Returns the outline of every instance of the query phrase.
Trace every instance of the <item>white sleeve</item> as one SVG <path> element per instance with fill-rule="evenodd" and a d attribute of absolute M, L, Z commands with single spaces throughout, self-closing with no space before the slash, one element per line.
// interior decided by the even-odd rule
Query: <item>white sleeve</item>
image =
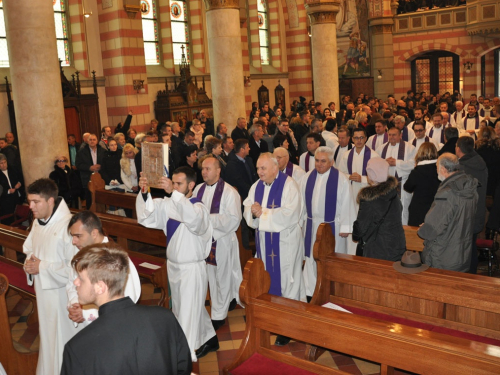
<path fill-rule="evenodd" d="M 255 229 L 259 227 L 259 218 L 254 218 L 252 213 L 251 210 L 251 206 L 255 203 L 254 199 L 256 186 L 257 186 L 258 181 L 252 185 L 250 189 L 247 197 L 244 201 L 243 203 L 244 209 L 243 216 L 248 226 Z"/>
<path fill-rule="evenodd" d="M 351 191 L 349 181 L 346 177 L 339 173 L 338 189 L 337 198 L 337 210 L 340 209 L 340 212 L 336 212 L 336 218 L 340 218 L 340 233 L 352 233 L 352 225 L 356 217 L 355 209 Z"/>
<path fill-rule="evenodd" d="M 139 224 L 144 226 L 150 228 L 162 229 L 166 234 L 166 223 L 168 220 L 168 212 L 169 198 L 161 199 L 155 199 L 153 200 L 150 193 L 147 194 L 147 199 L 145 202 L 142 193 L 139 193 L 136 200 L 136 207 L 137 219 Z"/>
<path fill-rule="evenodd" d="M 141 284 L 139 276 L 136 267 L 129 257 L 129 272 L 124 292 L 124 296 L 128 296 L 135 304 L 139 300 L 141 293 Z"/>

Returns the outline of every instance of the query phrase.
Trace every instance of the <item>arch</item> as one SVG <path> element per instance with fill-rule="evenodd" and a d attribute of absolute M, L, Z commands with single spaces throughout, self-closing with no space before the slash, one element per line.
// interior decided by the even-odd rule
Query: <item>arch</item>
<path fill-rule="evenodd" d="M 399 59 L 402 61 L 410 61 L 414 59 L 420 55 L 427 52 L 438 51 L 447 51 L 458 55 L 463 58 L 467 56 L 467 52 L 461 48 L 457 46 L 449 44 L 441 43 L 427 43 L 415 47 L 407 51 L 401 55 Z"/>
<path fill-rule="evenodd" d="M 486 43 L 482 43 L 478 46 L 476 48 L 471 54 L 474 56 L 481 57 L 491 51 L 500 47 L 500 38 L 490 40 Z"/>

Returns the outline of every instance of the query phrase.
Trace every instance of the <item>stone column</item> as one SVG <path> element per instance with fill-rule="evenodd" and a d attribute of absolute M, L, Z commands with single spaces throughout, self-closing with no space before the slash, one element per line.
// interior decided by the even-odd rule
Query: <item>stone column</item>
<path fill-rule="evenodd" d="M 394 22 L 391 16 L 390 17 L 377 18 L 369 19 L 369 24 L 371 37 L 372 65 L 372 74 L 374 78 L 374 96 L 381 98 L 386 98 L 390 94 L 394 94 L 395 90 L 394 83 L 394 77 L 395 73 L 394 64 L 393 41 L 392 27 Z"/>
<path fill-rule="evenodd" d="M 59 155 L 68 155 L 68 150 L 63 100 L 60 79 L 60 71 L 57 51 L 53 8 L 51 1 L 40 1 L 35 3 L 31 0 L 4 1 L 4 13 L 9 56 L 13 98 L 15 109 L 17 130 L 25 183 L 27 185 L 40 178 L 48 178 L 49 174 L 53 169 L 54 158 Z"/>
<path fill-rule="evenodd" d="M 244 80 L 241 43 L 239 0 L 204 0 L 206 8 L 207 32 L 212 98 L 215 124 L 224 122 L 230 131 L 235 128 L 238 117 L 246 117 L 245 107 Z"/>
<path fill-rule="evenodd" d="M 311 29 L 312 57 L 314 88 L 314 98 L 316 102 L 321 102 L 325 108 L 329 102 L 333 101 L 339 106 L 339 87 L 336 30 L 336 16 L 339 10 L 339 0 L 310 0 L 305 5 L 306 11 L 310 21 Z"/>

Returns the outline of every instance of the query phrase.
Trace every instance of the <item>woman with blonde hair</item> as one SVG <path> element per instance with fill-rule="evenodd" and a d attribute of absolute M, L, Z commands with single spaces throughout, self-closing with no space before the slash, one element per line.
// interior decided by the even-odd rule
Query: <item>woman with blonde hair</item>
<path fill-rule="evenodd" d="M 408 192 L 413 194 L 411 202 L 409 206 L 409 214 L 408 225 L 413 226 L 418 226 L 424 222 L 424 219 L 434 200 L 434 197 L 440 184 L 437 173 L 436 163 L 438 156 L 437 150 L 434 144 L 430 142 L 423 142 L 417 152 L 415 159 L 416 167 L 412 170 L 403 188 Z"/>
<path fill-rule="evenodd" d="M 135 156 L 138 152 L 136 148 L 129 144 L 128 144 L 123 147 L 122 157 L 120 161 L 121 171 L 121 178 L 125 186 L 127 191 L 138 192 L 139 190 L 138 183 L 138 179 L 137 172 L 134 160 Z"/>

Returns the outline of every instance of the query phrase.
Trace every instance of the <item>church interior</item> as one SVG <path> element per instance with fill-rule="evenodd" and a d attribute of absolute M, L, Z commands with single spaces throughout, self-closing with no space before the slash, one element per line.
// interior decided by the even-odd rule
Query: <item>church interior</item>
<path fill-rule="evenodd" d="M 0 137 L 13 132 L 19 149 L 25 186 L 51 174 L 56 156 L 70 157 L 67 138 L 72 133 L 80 144 L 84 133 L 100 134 L 104 127 L 114 128 L 132 113 L 131 127 L 138 133 L 152 130 L 152 120 L 190 124 L 202 110 L 216 124 L 225 123 L 230 134 L 241 117 L 250 123 L 255 103 L 281 109 L 288 116 L 302 98 L 340 109 L 346 97 L 404 100 L 409 91 L 442 96 L 447 92 L 468 101 L 472 94 L 492 101 L 500 95 L 500 0 L 188 0 L 0 0 L 0 78 Z M 355 266 L 343 258 L 320 258 L 320 243 L 326 249 L 328 235 L 318 237 L 318 258 L 323 260 L 312 304 L 357 302 L 352 305 L 361 310 L 376 305 L 375 313 L 351 321 L 322 316 L 319 310 L 283 303 L 266 294 L 261 298 L 245 264 L 253 255 L 240 250 L 247 305 L 230 311 L 224 325 L 216 332 L 221 347 L 193 364 L 193 373 L 202 375 L 259 373 L 296 374 L 390 374 L 441 373 L 449 365 L 458 374 L 491 374 L 500 372 L 500 274 L 495 252 L 499 246 L 494 240 L 479 263 L 478 276 L 432 273 L 419 279 L 423 286 L 414 285 L 409 277 L 391 273 L 393 268 L 377 262 L 370 279 L 359 272 L 359 283 L 348 279 L 345 269 L 367 266 L 360 260 Z M 142 285 L 141 304 L 169 307 L 169 290 L 165 264 L 165 235 L 156 229 L 145 241 L 144 228 L 134 228 L 128 218 L 106 219 L 106 204 L 135 210 L 135 197 L 115 198 L 93 180 L 94 211 L 102 213 L 103 226 L 117 242 L 131 250 L 142 261 L 159 265 L 154 270 L 138 269 Z M 34 291 L 13 286 L 6 292 L 0 279 L 0 325 L 7 321 L 9 327 L 0 328 L 1 339 L 11 336 L 14 350 L 27 356 L 15 360 L 29 367 L 30 355 L 40 350 Z M 13 229 L 0 224 L 0 244 L 4 250 L 0 262 L 15 269 L 27 228 Z M 298 370 L 291 373 L 288 367 L 252 372 L 236 368 L 245 360 L 256 355 L 284 362 Z M 292 330 L 294 319 L 302 319 L 311 325 L 311 342 L 307 342 L 308 333 L 297 329 L 297 339 L 282 347 L 273 345 L 279 330 Z M 320 345 L 321 324 L 340 334 L 335 338 L 346 341 L 338 348 L 331 338 Z M 371 325 L 369 319 L 383 320 L 397 315 L 399 320 Z M 9 361 L 4 344 L 0 342 L 0 362 Z M 443 328 L 439 333 L 427 333 L 428 326 Z M 420 357 L 418 365 L 411 364 L 411 352 Z M 407 243 L 419 242 L 415 233 Z M 18 369 L 7 374 L 29 374 Z M 254 263 L 252 272 L 261 272 Z M 205 304 L 210 312 L 209 295 Z M 275 318 L 282 312 L 284 321 Z"/>

